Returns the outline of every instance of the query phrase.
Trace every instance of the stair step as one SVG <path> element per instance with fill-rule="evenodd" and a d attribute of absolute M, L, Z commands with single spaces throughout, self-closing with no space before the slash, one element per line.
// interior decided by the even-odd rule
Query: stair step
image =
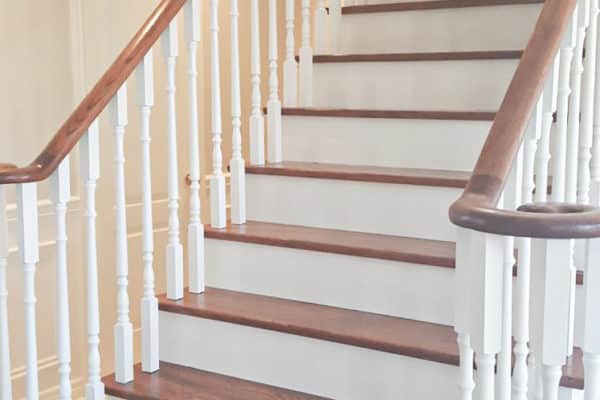
<path fill-rule="evenodd" d="M 355 63 L 368 62 L 372 63 L 387 62 L 415 62 L 438 61 L 490 60 L 513 60 L 521 58 L 523 51 L 517 50 L 497 50 L 495 51 L 468 51 L 412 53 L 396 53 L 362 54 L 316 55 L 312 58 L 314 63 Z"/>
<path fill-rule="evenodd" d="M 204 229 L 207 239 L 214 239 L 266 245 L 363 257 L 451 268 L 455 267 L 455 244 L 450 242 L 402 237 L 300 226 L 277 224 L 254 221 L 249 221 L 243 225 L 230 225 L 224 229 L 215 229 L 208 226 Z"/>
<path fill-rule="evenodd" d="M 160 366 L 160 370 L 152 374 L 142 372 L 139 364 L 135 366 L 133 382 L 123 385 L 116 382 L 114 374 L 103 379 L 107 395 L 129 400 L 232 400 L 250 399 L 263 400 L 316 400 L 324 398 L 248 381 L 173 364 L 162 362 Z"/>
<path fill-rule="evenodd" d="M 480 7 L 512 5 L 537 4 L 543 4 L 545 0 L 430 0 L 428 1 L 387 2 L 385 3 L 364 5 L 346 6 L 342 8 L 342 15 L 391 12 L 440 9 Z"/>
<path fill-rule="evenodd" d="M 424 169 L 444 169 L 462 171 L 472 171 L 490 130 L 495 113 L 483 111 L 440 111 L 394 110 L 316 108 L 283 108 L 283 160 L 290 161 L 345 164 L 350 165 L 370 165 L 380 167 L 398 167 Z M 421 157 L 426 152 L 429 157 Z"/>
<path fill-rule="evenodd" d="M 392 2 L 387 0 L 385 4 L 374 4 L 344 7 L 341 23 L 340 48 L 335 52 L 348 53 L 437 52 L 524 49 L 538 19 L 543 0 L 462 0 Z M 506 30 L 506 21 L 511 21 L 511 29 Z"/>
<path fill-rule="evenodd" d="M 497 109 L 500 105 L 509 83 L 513 76 L 521 55 L 520 51 L 463 51 L 459 52 L 420 52 L 385 54 L 350 54 L 315 56 L 313 87 L 314 87 L 313 104 L 316 107 L 372 109 L 444 110 L 457 111 Z"/>
<path fill-rule="evenodd" d="M 275 164 L 269 164 L 262 166 L 247 166 L 246 173 L 256 175 L 267 175 L 310 178 L 370 182 L 397 184 L 455 188 L 464 188 L 470 177 L 470 173 L 459 171 L 381 167 L 299 162 L 284 162 Z"/>
<path fill-rule="evenodd" d="M 394 119 L 431 120 L 458 121 L 493 121 L 496 114 L 495 112 L 477 111 L 429 111 L 395 110 L 357 109 L 319 108 L 284 107 L 281 112 L 285 116 L 329 117 L 350 118 Z"/>
<path fill-rule="evenodd" d="M 205 293 L 198 295 L 186 293 L 183 300 L 172 301 L 163 296 L 159 297 L 159 307 L 161 311 L 261 329 L 317 339 L 449 365 L 458 365 L 459 358 L 455 333 L 451 327 L 369 313 L 269 297 L 211 288 L 207 288 Z M 581 353 L 578 349 L 566 370 L 561 385 L 578 389 L 583 389 L 583 372 Z"/>

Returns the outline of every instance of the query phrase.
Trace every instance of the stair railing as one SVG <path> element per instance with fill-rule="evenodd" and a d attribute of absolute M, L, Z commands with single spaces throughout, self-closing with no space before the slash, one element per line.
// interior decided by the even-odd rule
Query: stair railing
<path fill-rule="evenodd" d="M 598 0 L 546 0 L 535 28 L 495 120 L 469 183 L 461 197 L 450 209 L 450 219 L 458 226 L 457 251 L 455 327 L 460 351 L 460 398 L 490 400 L 558 399 L 562 368 L 573 354 L 576 276 L 578 267 L 583 270 L 585 284 L 583 334 L 581 342 L 585 372 L 585 399 L 600 399 L 600 321 L 596 309 L 600 301 L 600 172 L 600 86 L 597 82 L 598 46 Z M 517 281 L 513 289 L 513 270 L 516 261 Z"/>

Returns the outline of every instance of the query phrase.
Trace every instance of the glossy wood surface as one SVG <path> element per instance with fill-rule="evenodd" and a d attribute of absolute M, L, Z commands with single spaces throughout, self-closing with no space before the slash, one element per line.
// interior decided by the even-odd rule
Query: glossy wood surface
<path fill-rule="evenodd" d="M 79 141 L 93 121 L 99 116 L 119 89 L 128 78 L 186 2 L 186 0 L 162 0 L 144 24 L 117 58 L 75 110 L 59 129 L 50 142 L 38 157 L 29 166 L 8 170 L 0 171 L 0 184 L 20 183 L 41 181 L 49 177 Z"/>
<path fill-rule="evenodd" d="M 532 36 L 525 50 L 497 115 L 468 185 L 460 199 L 451 206 L 450 218 L 454 224 L 470 229 L 503 235 L 545 238 L 583 238 L 600 236 L 600 212 L 595 210 L 576 213 L 537 213 L 522 211 L 504 211 L 495 207 L 509 175 L 516 154 L 523 140 L 531 113 L 538 100 L 560 44 L 572 17 L 577 0 L 546 0 Z"/>
<path fill-rule="evenodd" d="M 461 121 L 493 121 L 496 114 L 495 112 L 476 111 L 423 111 L 401 110 L 381 110 L 359 109 L 310 108 L 283 108 L 281 113 L 285 116 L 303 116 L 326 117 L 355 118 L 371 118 L 394 119 L 411 119 Z"/>
<path fill-rule="evenodd" d="M 318 228 L 252 221 L 248 221 L 245 225 L 230 225 L 224 229 L 213 229 L 206 226 L 205 233 L 207 238 L 307 250 L 324 252 L 354 256 L 374 258 L 451 268 L 455 266 L 455 245 L 451 242 L 439 241 L 375 234 Z"/>
<path fill-rule="evenodd" d="M 343 7 L 342 12 L 343 15 L 374 13 L 425 10 L 456 8 L 477 7 L 526 4 L 536 4 L 543 3 L 545 0 L 434 0 L 432 1 L 415 1 L 381 4 L 360 5 Z"/>
<path fill-rule="evenodd" d="M 363 166 L 302 162 L 285 162 L 276 164 L 267 164 L 263 166 L 247 166 L 247 173 L 261 175 L 272 175 L 324 179 L 345 180 L 382 183 L 462 188 L 465 187 L 470 174 L 466 172 L 445 170 L 434 170 L 386 167 Z"/>
<path fill-rule="evenodd" d="M 122 385 L 115 382 L 114 375 L 107 376 L 102 380 L 106 386 L 106 394 L 129 400 L 262 400 L 318 400 L 324 398 L 230 377 L 167 363 L 160 363 L 160 370 L 152 374 L 142 372 L 139 364 L 135 366 L 134 381 L 128 384 Z"/>
<path fill-rule="evenodd" d="M 270 330 L 324 340 L 452 365 L 458 365 L 458 350 L 456 342 L 456 336 L 452 327 L 327 306 L 211 288 L 207 288 L 205 294 L 197 295 L 186 293 L 184 300 L 172 301 L 163 296 L 159 298 L 160 310 Z M 578 374 L 582 372 L 580 355 L 578 351 L 571 363 L 571 367 L 566 369 L 567 374 L 563 379 L 563 384 L 570 387 L 581 388 L 583 384 L 583 376 Z"/>
<path fill-rule="evenodd" d="M 337 63 L 360 62 L 408 62 L 431 61 L 449 61 L 472 60 L 491 60 L 520 59 L 522 55 L 522 51 L 518 50 L 509 50 L 507 51 L 473 51 L 451 52 L 432 52 L 410 53 L 390 53 L 368 54 L 352 54 L 330 55 L 315 55 L 313 59 L 314 63 Z"/>

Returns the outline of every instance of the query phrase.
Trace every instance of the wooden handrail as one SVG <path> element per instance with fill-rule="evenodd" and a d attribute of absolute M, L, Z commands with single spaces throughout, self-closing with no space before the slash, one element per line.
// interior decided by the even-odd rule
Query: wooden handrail
<path fill-rule="evenodd" d="M 529 119 L 543 89 L 545 80 L 549 72 L 572 17 L 577 0 L 546 0 L 532 35 L 510 84 L 506 95 L 493 123 L 491 130 L 477 163 L 472 177 L 461 197 L 451 206 L 449 216 L 454 224 L 473 230 L 503 235 L 542 238 L 577 238 L 600 237 L 600 210 L 587 207 L 527 206 L 517 211 L 500 210 L 495 207 L 501 195 L 511 169 L 515 157 L 523 141 Z"/>
<path fill-rule="evenodd" d="M 19 168 L 0 168 L 0 184 L 14 184 L 43 181 L 53 173 L 63 160 L 72 150 L 92 123 L 106 107 L 112 98 L 126 81 L 169 24 L 185 4 L 187 0 L 162 0 L 150 16 L 110 67 L 99 80 L 92 90 L 63 124 L 44 150 L 30 165 Z"/>

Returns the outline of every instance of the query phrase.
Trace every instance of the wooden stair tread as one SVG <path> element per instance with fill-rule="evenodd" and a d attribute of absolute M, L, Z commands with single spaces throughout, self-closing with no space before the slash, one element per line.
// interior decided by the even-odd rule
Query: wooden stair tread
<path fill-rule="evenodd" d="M 283 116 L 303 116 L 326 117 L 359 118 L 375 118 L 398 119 L 448 120 L 463 121 L 493 121 L 495 117 L 496 113 L 487 111 L 428 111 L 404 110 L 345 109 L 327 108 L 303 108 L 299 107 L 287 108 L 282 109 Z"/>
<path fill-rule="evenodd" d="M 186 293 L 182 300 L 174 301 L 169 300 L 163 295 L 159 297 L 159 309 L 164 311 L 302 336 L 406 356 L 445 364 L 458 365 L 459 357 L 455 333 L 452 327 L 351 310 L 258 295 L 212 288 L 208 288 L 202 295 Z M 579 349 L 565 370 L 565 376 L 562 381 L 562 385 L 579 389 L 583 387 L 583 369 Z"/>
<path fill-rule="evenodd" d="M 316 63 L 337 63 L 360 62 L 410 62 L 433 61 L 448 61 L 471 60 L 502 60 L 511 59 L 516 60 L 521 58 L 523 52 L 520 50 L 495 50 L 493 51 L 464 51 L 442 52 L 393 53 L 359 54 L 328 54 L 314 55 L 313 60 Z"/>
<path fill-rule="evenodd" d="M 470 177 L 470 173 L 461 171 L 422 169 L 364 166 L 306 162 L 293 162 L 287 161 L 282 163 L 268 164 L 261 166 L 253 165 L 246 168 L 246 173 L 260 175 L 270 175 L 324 179 L 344 180 L 413 185 L 464 188 Z"/>
<path fill-rule="evenodd" d="M 139 364 L 134 367 L 134 381 L 124 385 L 117 383 L 114 375 L 107 376 L 103 380 L 106 390 L 106 394 L 130 400 L 237 400 L 245 399 L 270 400 L 318 400 L 324 398 L 235 378 L 168 363 L 162 362 L 160 366 L 160 370 L 152 374 L 142 372 Z"/>
<path fill-rule="evenodd" d="M 215 229 L 207 225 L 204 230 L 207 238 L 290 248 L 388 260 L 451 268 L 455 267 L 455 246 L 453 242 L 449 242 L 375 234 L 300 226 L 278 224 L 263 222 L 249 221 L 243 225 L 230 225 L 223 229 Z"/>
<path fill-rule="evenodd" d="M 342 14 L 346 15 L 355 14 L 377 13 L 388 12 L 443 9 L 458 8 L 496 6 L 511 5 L 538 4 L 542 4 L 545 0 L 434 0 L 432 1 L 417 1 L 379 4 L 348 6 L 342 7 Z"/>

